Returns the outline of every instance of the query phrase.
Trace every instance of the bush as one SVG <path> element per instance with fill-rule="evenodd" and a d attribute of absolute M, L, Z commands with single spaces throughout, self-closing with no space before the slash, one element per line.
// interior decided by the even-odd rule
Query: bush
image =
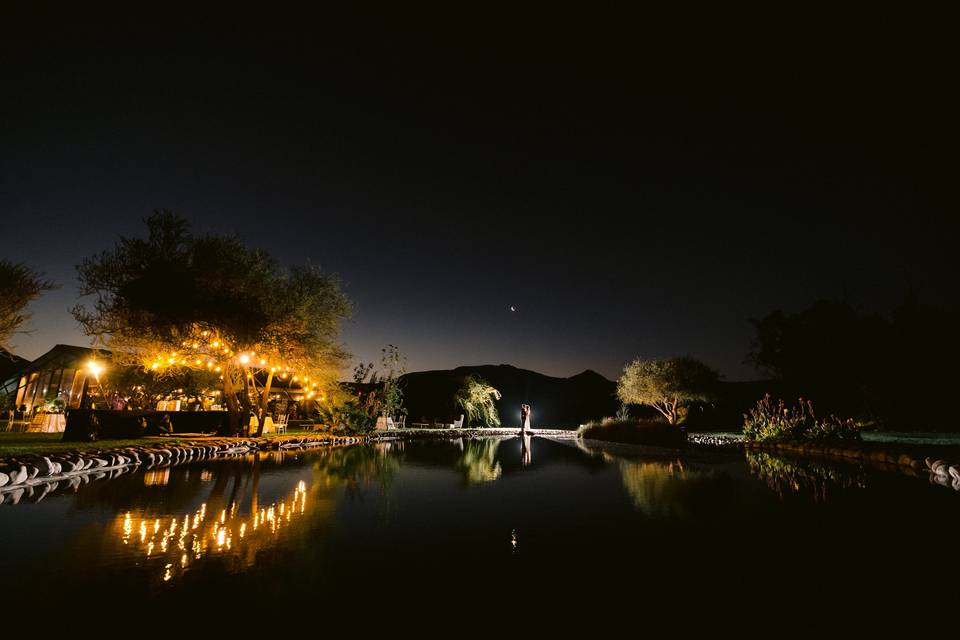
<path fill-rule="evenodd" d="M 832 415 L 825 419 L 821 419 L 816 416 L 811 401 L 800 398 L 796 406 L 790 407 L 781 400 L 774 401 L 768 393 L 744 417 L 743 433 L 748 440 L 759 441 L 861 440 L 860 425 L 852 419 L 841 419 Z"/>
<path fill-rule="evenodd" d="M 612 418 L 606 418 L 598 422 L 592 422 L 581 426 L 577 432 L 579 438 L 631 444 L 674 447 L 684 446 L 686 442 L 686 432 L 676 426 L 661 421 L 645 420 L 620 420 Z"/>

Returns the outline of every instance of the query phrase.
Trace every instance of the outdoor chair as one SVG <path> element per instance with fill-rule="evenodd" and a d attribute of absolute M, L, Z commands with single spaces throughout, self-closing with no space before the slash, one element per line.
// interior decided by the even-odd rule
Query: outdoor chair
<path fill-rule="evenodd" d="M 289 414 L 283 414 L 278 416 L 276 421 L 274 422 L 274 426 L 277 433 L 285 433 L 287 430 Z"/>

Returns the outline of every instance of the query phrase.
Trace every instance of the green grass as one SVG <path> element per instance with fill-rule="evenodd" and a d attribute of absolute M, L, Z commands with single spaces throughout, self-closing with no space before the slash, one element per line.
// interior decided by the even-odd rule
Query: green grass
<path fill-rule="evenodd" d="M 128 439 L 102 440 L 94 442 L 62 442 L 62 433 L 39 433 L 5 432 L 0 434 L 0 456 L 5 457 L 28 454 L 49 454 L 68 451 L 100 450 L 112 448 L 135 446 L 141 446 L 151 441 L 147 439 Z M 178 444 L 190 440 L 174 437 L 164 437 L 163 444 Z"/>
<path fill-rule="evenodd" d="M 896 444 L 941 445 L 960 445 L 960 433 L 924 432 L 863 432 L 862 437 L 865 442 L 872 442 Z"/>

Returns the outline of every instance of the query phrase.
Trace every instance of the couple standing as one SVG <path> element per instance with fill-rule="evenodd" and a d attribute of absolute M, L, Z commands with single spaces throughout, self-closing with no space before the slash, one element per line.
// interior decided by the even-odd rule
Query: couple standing
<path fill-rule="evenodd" d="M 531 409 L 530 405 L 526 404 L 521 404 L 521 433 L 527 433 L 531 428 L 530 423 Z"/>
<path fill-rule="evenodd" d="M 521 429 L 520 433 L 521 439 L 521 445 L 522 463 L 524 466 L 528 465 L 532 462 L 532 458 L 530 438 L 531 427 L 530 425 L 531 407 L 526 404 L 521 404 Z"/>

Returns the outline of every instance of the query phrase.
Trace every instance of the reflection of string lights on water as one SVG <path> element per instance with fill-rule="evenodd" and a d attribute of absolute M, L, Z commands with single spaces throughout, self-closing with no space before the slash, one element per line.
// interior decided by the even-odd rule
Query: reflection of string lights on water
<path fill-rule="evenodd" d="M 258 509 L 252 513 L 240 514 L 235 502 L 208 520 L 207 503 L 202 504 L 196 511 L 179 516 L 167 516 L 160 518 L 136 517 L 130 512 L 118 517 L 117 529 L 122 543 L 133 548 L 151 562 L 163 563 L 162 580 L 167 583 L 182 574 L 189 566 L 205 556 L 236 554 L 248 549 L 256 550 L 261 544 L 273 541 L 283 528 L 305 513 L 307 496 L 305 483 L 301 481 L 288 499 Z M 246 559 L 252 564 L 252 556 Z"/>

